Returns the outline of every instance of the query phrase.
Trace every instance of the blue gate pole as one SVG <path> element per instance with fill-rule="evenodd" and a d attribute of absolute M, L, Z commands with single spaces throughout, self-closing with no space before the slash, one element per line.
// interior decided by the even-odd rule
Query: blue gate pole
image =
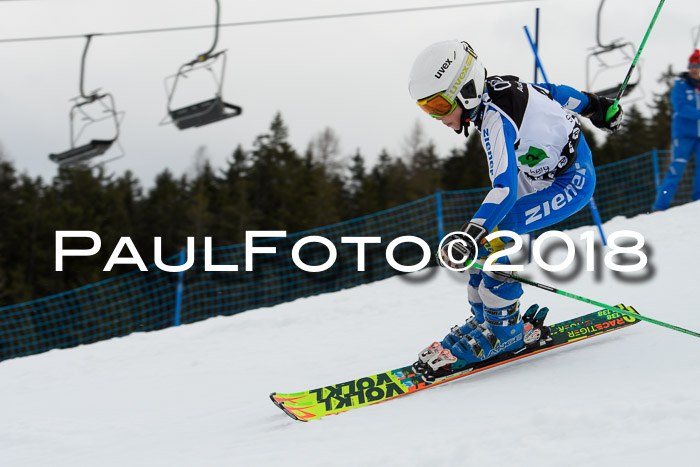
<path fill-rule="evenodd" d="M 593 197 L 590 198 L 589 205 L 591 213 L 600 233 L 603 245 L 607 247 L 607 242 L 602 227 L 602 220 Z"/>
<path fill-rule="evenodd" d="M 437 222 L 438 234 L 438 245 L 442 240 L 444 236 L 444 224 L 442 204 L 442 200 L 441 191 L 437 189 L 436 196 Z"/>
<path fill-rule="evenodd" d="M 658 159 L 658 152 L 656 148 L 652 148 L 652 162 L 656 191 L 658 192 L 661 182 L 660 184 L 660 179 Z"/>
<path fill-rule="evenodd" d="M 537 49 L 537 45 L 533 41 L 530 35 L 529 30 L 526 25 L 522 27 L 524 28 L 527 38 L 532 49 L 533 53 L 535 57 L 536 68 L 538 68 L 541 73 L 545 83 L 549 83 L 548 79 L 540 61 Z"/>
<path fill-rule="evenodd" d="M 184 270 L 179 272 L 178 273 L 178 281 L 176 291 L 175 315 L 174 320 L 174 326 L 179 326 L 181 317 L 181 306 L 182 296 L 184 281 Z M 185 264 L 185 249 L 180 250 L 180 265 Z"/>
<path fill-rule="evenodd" d="M 533 41 L 529 33 L 527 26 L 523 26 L 525 31 L 533 52 L 535 58 L 534 71 L 534 78 L 533 83 L 538 83 L 538 70 L 542 69 L 543 78 L 547 83 L 547 79 L 540 63 L 538 53 L 539 31 L 539 8 L 536 8 L 535 15 L 535 40 Z M 532 263 L 532 246 L 535 236 L 533 231 L 528 236 L 528 264 Z"/>
<path fill-rule="evenodd" d="M 539 7 L 537 7 L 535 11 L 535 27 L 534 50 L 536 51 L 538 50 L 539 36 Z M 535 53 L 534 75 L 534 79 L 533 83 L 538 83 L 538 66 L 537 53 Z M 526 28 L 526 33 L 528 32 Z"/>

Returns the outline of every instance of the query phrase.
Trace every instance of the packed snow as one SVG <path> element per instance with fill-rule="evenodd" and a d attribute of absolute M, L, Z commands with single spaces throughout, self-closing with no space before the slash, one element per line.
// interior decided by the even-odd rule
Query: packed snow
<path fill-rule="evenodd" d="M 269 392 L 298 392 L 374 374 L 413 362 L 418 351 L 467 317 L 465 276 L 435 268 L 346 290 L 152 333 L 139 333 L 86 346 L 0 362 L 0 465 L 9 467 L 144 466 L 468 466 L 617 466 L 700 465 L 700 339 L 645 322 L 398 399 L 305 423 L 292 420 L 270 402 Z M 586 249 L 579 237 L 593 226 L 567 232 L 577 245 L 577 267 L 547 275 L 533 263 L 526 267 L 525 276 L 605 303 L 634 305 L 641 314 L 700 332 L 698 265 L 700 202 L 662 212 L 628 219 L 617 218 L 603 225 L 606 235 L 619 230 L 634 230 L 644 235 L 649 263 L 641 273 L 614 274 L 603 266 L 603 249 L 598 245 L 596 272 L 585 272 Z M 533 303 L 550 306 L 550 324 L 596 310 L 590 305 L 525 285 L 523 309 Z M 547 258 L 552 265 L 564 258 L 564 248 L 555 248 Z"/>

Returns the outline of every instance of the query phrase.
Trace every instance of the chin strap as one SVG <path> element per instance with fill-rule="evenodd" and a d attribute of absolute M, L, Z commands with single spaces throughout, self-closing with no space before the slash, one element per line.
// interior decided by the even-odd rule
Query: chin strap
<path fill-rule="evenodd" d="M 453 130 L 458 134 L 463 134 L 467 139 L 469 134 L 469 133 L 468 129 L 470 124 L 470 122 L 467 118 L 467 120 L 463 120 L 461 123 L 460 129 L 458 130 Z"/>
<path fill-rule="evenodd" d="M 463 134 L 467 139 L 469 134 L 469 128 L 471 120 L 476 112 L 468 112 L 460 101 L 457 103 L 462 110 L 462 115 L 467 117 L 462 119 L 460 127 L 458 130 L 453 130 L 458 134 Z"/>
<path fill-rule="evenodd" d="M 462 108 L 463 114 L 467 116 L 461 121 L 461 125 L 459 130 L 453 130 L 458 134 L 462 133 L 468 139 L 469 131 L 469 127 L 472 121 L 475 121 L 475 125 L 478 131 L 479 121 L 475 119 L 477 119 L 480 110 L 482 106 L 480 105 L 472 109 L 468 110 L 465 109 L 460 101 L 458 104 Z"/>

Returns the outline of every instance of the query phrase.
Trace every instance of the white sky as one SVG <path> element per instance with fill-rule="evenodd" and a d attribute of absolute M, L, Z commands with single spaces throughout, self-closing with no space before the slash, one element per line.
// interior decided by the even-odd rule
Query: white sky
<path fill-rule="evenodd" d="M 223 99 L 243 107 L 244 115 L 197 129 L 178 130 L 173 126 L 158 126 L 167 111 L 163 79 L 210 46 L 214 30 L 200 30 L 126 36 L 94 37 L 88 56 L 85 87 L 88 92 L 98 87 L 113 94 L 118 108 L 126 112 L 120 139 L 127 156 L 109 165 L 118 174 L 130 168 L 145 186 L 151 186 L 154 176 L 167 167 L 179 176 L 192 168 L 194 151 L 203 144 L 214 167 L 222 167 L 238 143 L 250 150 L 255 137 L 267 131 L 275 112 L 280 111 L 290 130 L 290 143 L 303 152 L 312 138 L 328 126 L 339 135 L 343 155 L 348 156 L 359 148 L 371 167 L 384 147 L 393 155 L 401 155 L 403 143 L 418 120 L 443 156 L 464 140 L 421 113 L 407 93 L 407 76 L 415 55 L 432 42 L 454 38 L 470 41 L 492 74 L 514 74 L 531 81 L 533 74 L 533 58 L 523 30 L 525 24 L 534 32 L 535 7 L 540 7 L 540 54 L 549 80 L 585 89 L 587 51 L 595 44 L 597 0 L 545 0 L 532 2 L 302 22 L 221 28 L 218 48 L 229 49 Z M 69 149 L 69 100 L 78 94 L 79 65 L 84 38 L 40 42 L 0 43 L 1 83 L 0 92 L 0 143 L 20 171 L 50 179 L 57 171 L 47 154 Z M 214 22 L 215 2 L 204 0 L 29 0 L 0 2 L 0 39 L 49 35 L 80 34 L 210 24 Z M 655 82 L 664 68 L 684 69 L 692 49 L 691 29 L 700 24 L 696 0 L 674 0 L 665 4 L 642 56 L 642 84 L 647 94 L 642 102 L 651 102 L 651 92 L 662 88 Z M 448 1 L 398 0 L 340 2 L 264 0 L 253 2 L 222 0 L 221 23 L 452 4 Z M 603 11 L 602 42 L 622 37 L 639 46 L 658 4 L 657 0 L 607 0 Z M 600 78 L 601 88 L 618 84 L 627 72 L 626 66 Z M 193 101 L 213 98 L 213 83 L 202 82 Z"/>

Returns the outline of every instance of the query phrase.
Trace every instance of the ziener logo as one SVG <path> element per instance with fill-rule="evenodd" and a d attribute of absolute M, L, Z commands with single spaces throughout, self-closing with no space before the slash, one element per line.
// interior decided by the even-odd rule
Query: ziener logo
<path fill-rule="evenodd" d="M 583 187 L 585 183 L 586 170 L 576 163 L 576 173 L 569 184 L 565 188 L 563 193 L 558 193 L 550 200 L 545 200 L 542 204 L 525 211 L 526 218 L 525 225 L 528 225 L 545 217 L 551 214 L 552 211 L 557 211 L 563 207 L 574 198 Z"/>

